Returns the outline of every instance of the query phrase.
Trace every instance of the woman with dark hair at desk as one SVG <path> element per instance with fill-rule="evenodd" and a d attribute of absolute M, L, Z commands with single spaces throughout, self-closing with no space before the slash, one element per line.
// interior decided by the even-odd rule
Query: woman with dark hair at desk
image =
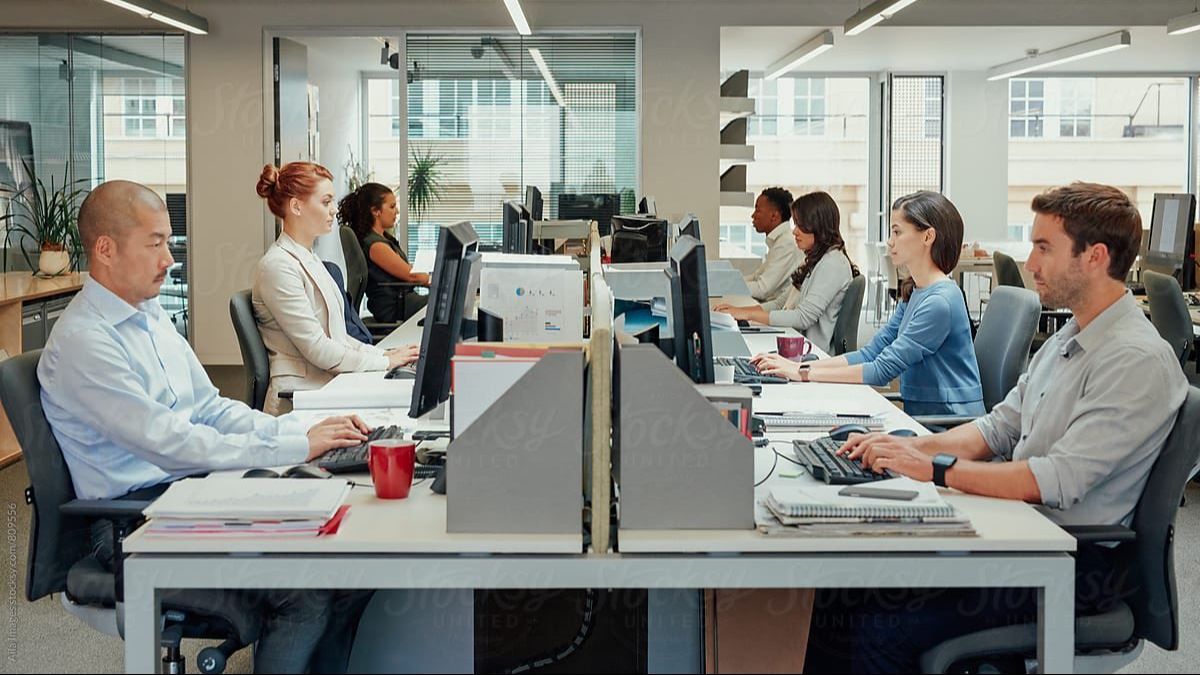
<path fill-rule="evenodd" d="M 791 274 L 791 285 L 786 295 L 752 306 L 717 305 L 715 311 L 728 313 L 736 319 L 792 328 L 803 334 L 820 349 L 829 352 L 833 331 L 839 316 L 843 299 L 852 279 L 860 274 L 857 267 L 849 260 L 840 231 L 840 214 L 836 203 L 827 192 L 818 191 L 802 195 L 793 202 L 790 209 L 794 226 L 792 232 L 797 246 L 804 255 L 803 263 Z"/>
<path fill-rule="evenodd" d="M 771 353 L 754 357 L 760 372 L 802 381 L 857 383 L 883 387 L 899 376 L 905 412 L 911 415 L 984 415 L 982 390 L 966 306 L 961 290 L 948 275 L 958 263 L 963 235 L 963 223 L 957 208 L 945 197 L 937 192 L 921 191 L 898 199 L 892 206 L 889 254 L 898 267 L 906 267 L 912 272 L 901 288 L 901 303 L 888 323 L 865 348 L 836 357 L 798 364 Z"/>
<path fill-rule="evenodd" d="M 391 189 L 379 183 L 368 182 L 344 197 L 338 204 L 337 217 L 340 224 L 351 228 L 355 233 L 366 258 L 368 271 L 366 294 L 368 308 L 376 322 L 392 323 L 411 315 L 425 305 L 427 298 L 414 293 L 400 294 L 392 284 L 400 282 L 429 286 L 430 275 L 414 271 L 399 242 L 388 230 L 394 227 L 398 213 L 396 196 Z"/>

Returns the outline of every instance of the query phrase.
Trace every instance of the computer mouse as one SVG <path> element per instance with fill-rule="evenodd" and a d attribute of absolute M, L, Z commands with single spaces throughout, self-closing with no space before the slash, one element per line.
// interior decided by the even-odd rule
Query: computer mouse
<path fill-rule="evenodd" d="M 331 478 L 332 474 L 316 466 L 305 464 L 299 464 L 288 469 L 283 473 L 282 477 L 287 478 Z"/>
<path fill-rule="evenodd" d="M 895 429 L 888 432 L 890 435 L 898 437 L 916 437 L 917 433 L 911 429 L 899 428 L 900 429 Z"/>
<path fill-rule="evenodd" d="M 390 369 L 385 376 L 385 379 L 415 379 L 415 371 L 403 366 Z"/>
<path fill-rule="evenodd" d="M 279 478 L 280 474 L 273 470 L 265 468 L 254 468 L 244 472 L 242 476 L 244 478 Z"/>
<path fill-rule="evenodd" d="M 817 354 L 811 353 L 805 355 L 801 358 L 801 362 L 808 362 L 818 360 L 820 358 Z"/>
<path fill-rule="evenodd" d="M 830 431 L 829 436 L 837 441 L 846 441 L 850 435 L 854 433 L 861 434 L 865 434 L 869 433 L 869 429 L 863 425 L 855 424 L 846 424 L 837 427 Z"/>

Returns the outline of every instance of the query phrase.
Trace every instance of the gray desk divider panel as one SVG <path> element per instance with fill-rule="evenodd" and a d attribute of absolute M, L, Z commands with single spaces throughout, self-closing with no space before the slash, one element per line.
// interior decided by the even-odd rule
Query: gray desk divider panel
<path fill-rule="evenodd" d="M 618 470 L 621 529 L 750 529 L 754 528 L 753 443 L 730 424 L 669 359 L 652 345 L 618 346 L 619 419 L 614 439 Z"/>
<path fill-rule="evenodd" d="M 582 512 L 583 399 L 584 395 L 584 349 L 549 352 L 450 444 L 447 454 L 447 531 L 457 533 L 576 533 L 581 530 Z"/>

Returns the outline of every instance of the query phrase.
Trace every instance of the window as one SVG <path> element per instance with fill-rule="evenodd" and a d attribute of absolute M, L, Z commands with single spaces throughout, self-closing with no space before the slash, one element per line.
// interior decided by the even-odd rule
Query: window
<path fill-rule="evenodd" d="M 505 200 L 523 200 L 526 185 L 538 186 L 544 197 L 544 218 L 556 218 L 559 194 L 593 192 L 620 195 L 632 205 L 637 183 L 636 37 L 634 33 L 539 35 L 535 38 L 476 34 L 408 33 L 403 57 L 408 77 L 407 121 L 401 121 L 399 99 L 392 80 L 368 80 L 363 104 L 367 107 L 365 169 L 386 185 L 404 185 L 412 155 L 435 157 L 441 193 L 425 213 L 408 213 L 407 242 L 409 256 L 434 245 L 439 225 L 470 221 L 484 244 L 500 243 L 502 206 Z M 568 107 L 560 106 L 528 51 L 538 47 Z M 410 157 L 400 157 L 397 131 L 407 132 Z"/>
<path fill-rule="evenodd" d="M 1033 216 L 1029 205 L 1034 196 L 1052 187 L 1076 181 L 1098 182 L 1119 187 L 1137 204 L 1145 227 L 1149 225 L 1154 192 L 1184 192 L 1188 183 L 1188 77 L 1152 76 L 1112 76 L 1089 78 L 1048 78 L 1009 85 L 1014 97 L 1010 102 L 1010 110 L 1035 110 L 1039 117 L 1036 136 L 1011 134 L 1008 149 L 1008 233 L 1011 238 L 1028 241 Z M 1032 130 L 1022 115 L 1011 118 L 1011 130 Z M 1043 101 L 1049 113 L 1044 128 L 1040 118 Z"/>
<path fill-rule="evenodd" d="M 186 112 L 185 99 L 181 96 L 175 96 L 171 98 L 171 115 L 169 119 L 169 136 L 173 138 L 184 138 L 186 134 L 186 120 L 185 116 Z"/>
<path fill-rule="evenodd" d="M 824 78 L 796 78 L 794 82 L 794 134 L 801 136 L 825 136 L 825 112 L 826 108 L 825 89 L 826 83 Z"/>
<path fill-rule="evenodd" d="M 1093 98 L 1095 80 L 1090 78 L 1081 78 L 1077 79 L 1059 79 L 1059 107 L 1060 111 L 1059 126 L 1059 136 L 1081 138 L 1091 136 Z"/>
<path fill-rule="evenodd" d="M 755 140 L 756 153 L 761 160 L 747 164 L 747 191 L 757 194 L 767 186 L 784 186 L 796 196 L 819 190 L 827 191 L 839 205 L 842 231 L 851 259 L 863 269 L 870 261 L 866 253 L 868 203 L 870 79 L 865 77 L 797 78 L 781 77 L 779 87 L 784 119 L 788 116 L 787 105 L 794 105 L 793 118 L 780 126 L 780 134 Z M 751 208 L 726 206 L 720 209 L 720 240 L 756 256 L 766 252 L 765 238 L 754 230 L 750 221 Z"/>
<path fill-rule="evenodd" d="M 756 100 L 755 114 L 749 118 L 748 136 L 775 136 L 778 132 L 779 104 L 778 90 L 780 79 L 766 80 L 759 78 L 752 78 L 749 83 L 749 95 Z"/>
<path fill-rule="evenodd" d="M 891 95 L 888 148 L 890 182 L 887 201 L 889 205 L 897 198 L 921 190 L 942 191 L 943 146 L 942 101 L 943 80 L 942 76 L 891 76 Z"/>
<path fill-rule="evenodd" d="M 144 78 L 124 78 L 123 83 L 123 98 L 124 136 L 132 138 L 154 138 L 157 134 L 156 115 L 157 111 L 156 80 Z"/>
<path fill-rule="evenodd" d="M 1043 134 L 1043 115 L 1045 107 L 1044 80 L 1022 80 L 1014 79 L 1009 82 L 1010 94 L 1009 112 L 1010 118 L 1010 138 L 1041 138 Z"/>

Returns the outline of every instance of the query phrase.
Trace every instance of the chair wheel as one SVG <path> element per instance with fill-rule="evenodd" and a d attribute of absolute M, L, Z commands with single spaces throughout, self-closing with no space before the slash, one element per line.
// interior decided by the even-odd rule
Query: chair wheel
<path fill-rule="evenodd" d="M 209 647 L 200 651 L 197 656 L 196 662 L 197 668 L 200 673 L 223 673 L 227 663 L 226 655 L 217 647 Z"/>

